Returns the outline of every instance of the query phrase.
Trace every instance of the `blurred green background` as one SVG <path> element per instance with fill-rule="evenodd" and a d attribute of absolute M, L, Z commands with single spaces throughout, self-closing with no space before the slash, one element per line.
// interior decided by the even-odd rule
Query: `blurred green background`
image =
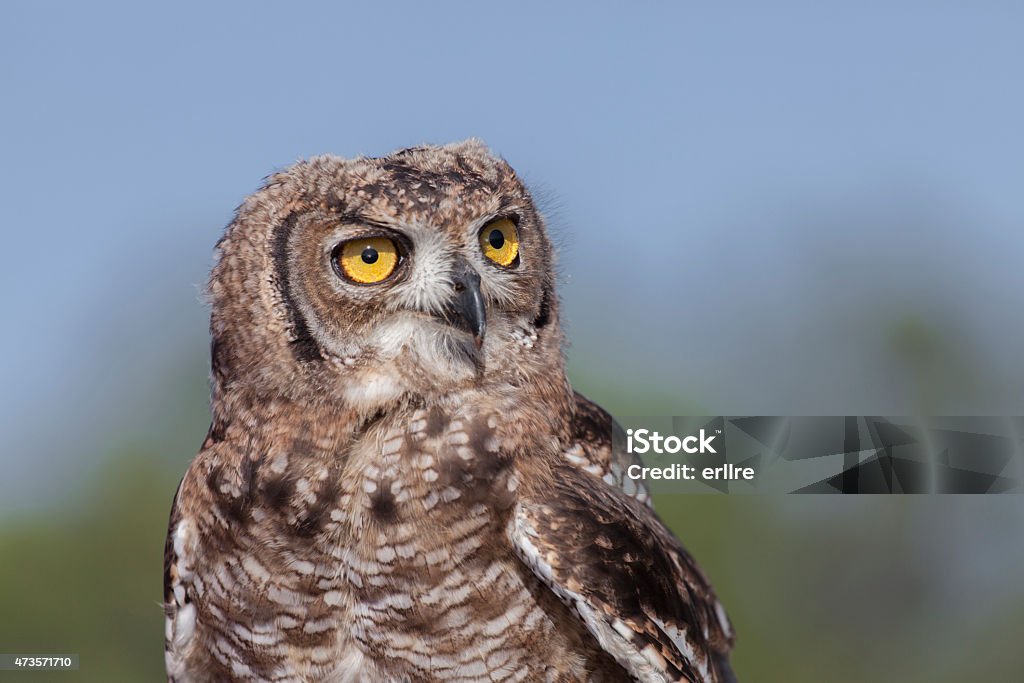
<path fill-rule="evenodd" d="M 558 241 L 571 373 L 575 386 L 616 414 L 1023 414 L 1024 280 L 1024 172 L 1023 5 L 1004 3 L 820 3 L 628 5 L 612 3 L 491 5 L 179 3 L 174 6 L 11 2 L 0 5 L 0 194 L 6 247 L 0 407 L 0 652 L 80 653 L 77 673 L 0 673 L 0 680 L 152 681 L 162 679 L 161 560 L 166 521 L 174 487 L 207 431 L 207 338 L 202 290 L 215 242 L 237 203 L 270 172 L 311 153 L 380 154 L 407 145 L 480 136 L 522 172 L 543 205 Z M 1024 496 L 963 497 L 663 496 L 656 506 L 712 578 L 740 633 L 734 666 L 744 683 L 1024 681 Z"/>

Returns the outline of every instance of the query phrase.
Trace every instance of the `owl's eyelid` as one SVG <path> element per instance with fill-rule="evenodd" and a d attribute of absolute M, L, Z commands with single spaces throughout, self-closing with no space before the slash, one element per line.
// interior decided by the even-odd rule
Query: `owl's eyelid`
<path fill-rule="evenodd" d="M 408 241 L 408 238 L 400 231 L 390 226 L 370 221 L 361 221 L 357 222 L 345 222 L 338 224 L 338 228 L 344 233 L 342 241 L 344 242 L 351 241 L 355 239 L 364 239 L 376 237 L 381 237 L 391 239 L 397 242 L 402 241 Z"/>
<path fill-rule="evenodd" d="M 382 238 L 390 240 L 395 243 L 400 261 L 409 257 L 413 250 L 413 243 L 407 235 L 391 227 L 373 223 L 363 223 L 355 224 L 344 224 L 337 226 L 344 232 L 329 250 L 332 254 L 345 244 L 353 241 L 377 238 Z"/>
<path fill-rule="evenodd" d="M 520 232 L 521 216 L 518 212 L 505 210 L 493 215 L 480 222 L 477 231 L 478 234 L 491 225 L 501 220 L 509 220 L 515 227 Z"/>

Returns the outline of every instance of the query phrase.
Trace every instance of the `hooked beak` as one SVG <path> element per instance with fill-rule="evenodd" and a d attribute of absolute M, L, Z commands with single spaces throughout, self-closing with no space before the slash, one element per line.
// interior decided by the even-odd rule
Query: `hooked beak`
<path fill-rule="evenodd" d="M 478 349 L 482 347 L 486 328 L 486 309 L 480 289 L 480 275 L 465 261 L 460 259 L 456 264 L 452 280 L 455 294 L 449 305 L 444 312 L 444 319 L 452 326 L 472 334 L 475 344 Z"/>

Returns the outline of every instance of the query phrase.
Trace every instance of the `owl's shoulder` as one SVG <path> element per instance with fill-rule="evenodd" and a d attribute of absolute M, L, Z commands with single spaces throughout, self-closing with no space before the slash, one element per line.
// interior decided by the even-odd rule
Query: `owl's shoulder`
<path fill-rule="evenodd" d="M 643 483 L 627 476 L 628 466 L 640 463 L 639 459 L 625 449 L 625 436 L 622 429 L 610 414 L 599 405 L 578 392 L 574 392 L 574 411 L 571 423 L 571 436 L 563 446 L 561 454 L 563 461 L 601 479 L 606 483 L 619 488 L 628 495 L 649 506 L 651 502 L 650 494 Z"/>

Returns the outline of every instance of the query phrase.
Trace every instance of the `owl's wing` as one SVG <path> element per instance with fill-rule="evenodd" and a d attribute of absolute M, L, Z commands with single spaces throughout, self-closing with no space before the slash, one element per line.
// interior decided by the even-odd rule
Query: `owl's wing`
<path fill-rule="evenodd" d="M 629 478 L 626 474 L 629 465 L 642 464 L 637 456 L 627 452 L 625 435 L 622 429 L 604 409 L 577 392 L 575 396 L 575 412 L 572 424 L 572 440 L 562 453 L 563 459 L 570 464 L 604 480 L 608 484 L 619 487 L 628 495 L 650 506 L 651 502 L 650 494 L 643 482 Z"/>
<path fill-rule="evenodd" d="M 572 467 L 557 464 L 536 490 L 524 486 L 507 531 L 517 556 L 564 602 L 571 607 L 603 648 L 638 682 L 734 683 L 727 657 L 734 640 L 729 622 L 706 577 L 676 539 L 650 508 Z"/>

